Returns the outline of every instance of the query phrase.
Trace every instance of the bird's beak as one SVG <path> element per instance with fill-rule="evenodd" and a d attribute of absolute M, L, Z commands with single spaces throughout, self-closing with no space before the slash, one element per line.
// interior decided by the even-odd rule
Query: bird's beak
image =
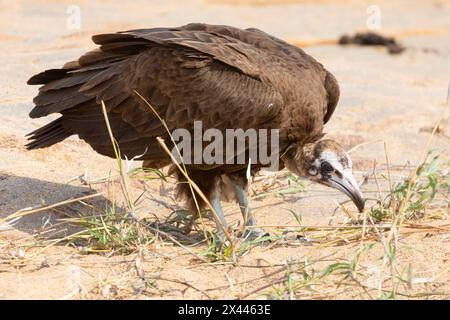
<path fill-rule="evenodd" d="M 364 210 L 365 203 L 363 199 L 362 194 L 357 183 L 354 178 L 351 170 L 344 170 L 342 176 L 338 176 L 335 172 L 329 179 L 329 185 L 341 191 L 347 195 L 353 201 L 360 212 Z"/>

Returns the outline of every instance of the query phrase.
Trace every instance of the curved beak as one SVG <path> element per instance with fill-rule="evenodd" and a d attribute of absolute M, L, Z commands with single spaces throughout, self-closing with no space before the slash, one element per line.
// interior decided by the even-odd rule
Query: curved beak
<path fill-rule="evenodd" d="M 329 181 L 328 185 L 337 189 L 341 191 L 347 195 L 354 203 L 360 212 L 363 212 L 365 204 L 362 194 L 359 188 L 358 184 L 355 180 L 351 171 L 352 170 L 344 170 L 344 171 L 341 177 L 336 174 L 334 174 L 330 177 L 328 181 Z"/>

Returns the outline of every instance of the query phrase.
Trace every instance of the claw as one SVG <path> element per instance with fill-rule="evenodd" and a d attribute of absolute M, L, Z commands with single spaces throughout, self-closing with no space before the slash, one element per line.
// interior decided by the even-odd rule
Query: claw
<path fill-rule="evenodd" d="M 262 229 L 258 228 L 246 228 L 246 229 L 243 233 L 242 237 L 247 241 L 250 241 L 255 240 L 262 237 L 266 237 L 270 236 L 270 234 Z"/>

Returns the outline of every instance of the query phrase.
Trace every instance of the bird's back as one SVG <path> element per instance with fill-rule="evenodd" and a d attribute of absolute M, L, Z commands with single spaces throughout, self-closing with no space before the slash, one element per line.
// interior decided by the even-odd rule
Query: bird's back
<path fill-rule="evenodd" d="M 164 28 L 142 29 L 94 36 L 93 40 L 100 48 L 87 53 L 75 61 L 67 63 L 63 68 L 47 70 L 32 77 L 28 83 L 43 85 L 34 101 L 36 105 L 30 113 L 30 117 L 42 117 L 54 113 L 62 113 L 60 118 L 30 134 L 29 149 L 47 147 L 76 133 L 102 155 L 114 156 L 99 103 L 103 100 L 107 107 L 110 123 L 123 154 L 132 157 L 144 153 L 143 159 L 159 159 L 166 156 L 157 145 L 155 138 L 159 136 L 167 137 L 167 132 L 161 122 L 135 91 L 143 95 L 156 110 L 172 130 L 179 127 L 191 130 L 194 120 L 202 120 L 206 128 L 249 128 L 272 127 L 280 129 L 282 138 L 300 139 L 320 131 L 333 112 L 339 96 L 339 88 L 335 79 L 316 61 L 302 50 L 257 29 L 242 29 L 226 26 L 199 24 L 191 24 L 178 28 Z"/>

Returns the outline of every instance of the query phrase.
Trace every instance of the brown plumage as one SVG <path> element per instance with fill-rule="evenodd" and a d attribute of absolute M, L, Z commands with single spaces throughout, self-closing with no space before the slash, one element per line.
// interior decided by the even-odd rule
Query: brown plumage
<path fill-rule="evenodd" d="M 156 140 L 158 136 L 170 141 L 164 126 L 134 90 L 140 93 L 155 109 L 171 130 L 182 128 L 192 131 L 194 121 L 202 121 L 204 129 L 215 128 L 220 130 L 260 128 L 279 129 L 281 166 L 285 164 L 295 173 L 309 177 L 305 172 L 315 159 L 307 160 L 303 147 L 316 143 L 323 135 L 323 127 L 333 114 L 339 98 L 339 87 L 335 77 L 301 49 L 254 28 L 244 30 L 228 26 L 209 25 L 196 23 L 176 28 L 162 28 L 144 29 L 94 36 L 93 41 L 100 47 L 59 69 L 47 70 L 32 77 L 27 84 L 40 85 L 39 93 L 34 99 L 35 106 L 30 113 L 31 118 L 41 117 L 60 112 L 61 117 L 47 125 L 29 134 L 29 149 L 47 147 L 75 134 L 88 143 L 96 152 L 114 158 L 113 150 L 99 103 L 104 100 L 113 132 L 122 153 L 129 158 L 143 154 L 144 166 L 161 167 L 171 162 Z M 189 174 L 211 200 L 219 194 L 225 175 L 245 190 L 245 173 L 247 165 L 200 165 L 188 165 Z M 331 144 L 331 149 L 346 153 L 336 144 Z M 259 163 L 251 163 L 254 172 L 260 168 Z M 190 192 L 180 184 L 181 195 Z M 287 164 L 297 161 L 297 165 Z"/>

